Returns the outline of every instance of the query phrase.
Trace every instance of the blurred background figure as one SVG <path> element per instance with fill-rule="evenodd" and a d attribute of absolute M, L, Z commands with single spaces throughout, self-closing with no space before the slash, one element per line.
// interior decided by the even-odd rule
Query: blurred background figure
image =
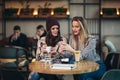
<path fill-rule="evenodd" d="M 33 46 L 34 51 L 36 54 L 38 40 L 40 40 L 41 37 L 45 37 L 47 33 L 43 25 L 38 25 L 36 28 L 36 33 L 34 37 L 34 41 Z"/>
<path fill-rule="evenodd" d="M 13 29 L 13 33 L 9 38 L 9 40 L 8 45 L 11 46 L 17 46 L 22 47 L 28 50 L 28 39 L 26 35 L 27 34 L 21 33 L 21 29 L 20 26 L 16 25 L 16 27 L 15 25 Z"/>

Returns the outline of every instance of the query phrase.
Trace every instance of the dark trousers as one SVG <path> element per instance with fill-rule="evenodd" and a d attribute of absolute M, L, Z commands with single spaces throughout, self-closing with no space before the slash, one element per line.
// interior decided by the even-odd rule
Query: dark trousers
<path fill-rule="evenodd" d="M 106 68 L 103 62 L 104 61 L 97 61 L 97 62 L 99 65 L 99 69 L 96 71 L 87 73 L 74 75 L 74 79 L 77 80 L 100 80 L 106 70 Z"/>

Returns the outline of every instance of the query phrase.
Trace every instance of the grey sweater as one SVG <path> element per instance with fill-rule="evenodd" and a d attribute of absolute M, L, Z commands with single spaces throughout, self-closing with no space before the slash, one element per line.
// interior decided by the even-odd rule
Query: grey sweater
<path fill-rule="evenodd" d="M 80 43 L 78 43 L 78 48 L 81 52 L 81 54 L 80 58 L 85 60 L 94 61 L 99 61 L 100 59 L 99 55 L 96 53 L 96 38 L 92 37 L 90 37 L 86 43 L 86 45 L 85 43 L 86 47 L 82 49 Z M 72 40 L 72 36 L 69 41 L 69 43 L 73 48 L 72 42 L 73 44 Z"/>

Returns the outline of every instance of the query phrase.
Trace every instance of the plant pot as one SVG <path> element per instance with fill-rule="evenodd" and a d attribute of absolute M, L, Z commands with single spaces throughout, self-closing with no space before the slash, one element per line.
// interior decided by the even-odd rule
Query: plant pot
<path fill-rule="evenodd" d="M 20 12 L 20 17 L 29 17 L 27 18 L 32 17 L 33 17 L 33 13 L 34 9 L 32 8 L 22 8 Z"/>
<path fill-rule="evenodd" d="M 116 12 L 116 8 L 103 8 L 103 14 L 109 15 L 113 15 L 116 14 L 117 10 Z"/>
<path fill-rule="evenodd" d="M 18 9 L 16 8 L 8 8 L 6 9 L 5 10 L 5 17 L 16 17 L 17 15 Z"/>
<path fill-rule="evenodd" d="M 55 14 L 61 15 L 66 14 L 67 9 L 65 8 L 55 8 L 54 11 Z"/>
<path fill-rule="evenodd" d="M 40 10 L 39 8 L 39 13 L 43 15 L 46 15 L 51 13 L 51 9 L 49 8 L 41 8 Z"/>

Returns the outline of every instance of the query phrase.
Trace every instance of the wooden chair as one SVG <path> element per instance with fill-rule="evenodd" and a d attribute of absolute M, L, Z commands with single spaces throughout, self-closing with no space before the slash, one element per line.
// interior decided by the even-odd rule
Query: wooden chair
<path fill-rule="evenodd" d="M 25 49 L 21 47 L 13 46 L 9 46 L 5 47 L 0 47 L 0 69 L 2 73 L 3 80 L 5 80 L 3 79 L 7 77 L 4 77 L 4 73 L 6 76 L 5 72 L 12 74 L 9 72 L 14 72 L 12 71 L 19 72 L 24 72 L 28 73 L 28 66 L 29 62 L 28 58 L 27 54 L 28 56 L 28 51 Z M 15 77 L 14 75 L 13 77 Z"/>

